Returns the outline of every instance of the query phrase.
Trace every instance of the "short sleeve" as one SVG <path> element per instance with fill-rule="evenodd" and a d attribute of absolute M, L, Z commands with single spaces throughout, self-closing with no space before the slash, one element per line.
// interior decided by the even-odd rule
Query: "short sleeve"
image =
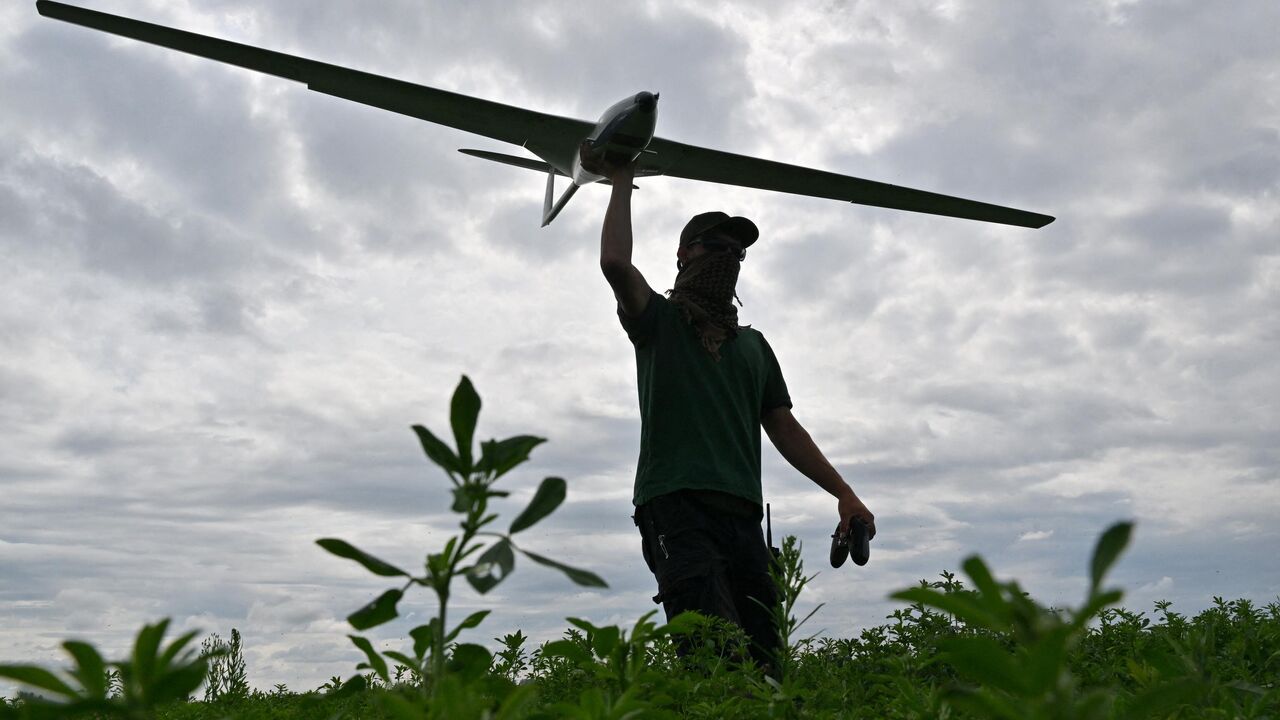
<path fill-rule="evenodd" d="M 633 317 L 627 316 L 620 305 L 617 308 L 618 319 L 633 344 L 638 347 L 642 346 L 650 340 L 654 333 L 660 315 L 666 302 L 666 298 L 651 290 L 651 294 L 645 309 L 639 316 Z"/>
<path fill-rule="evenodd" d="M 793 407 L 785 381 L 779 364 L 775 355 L 767 341 L 761 335 L 760 339 L 766 365 L 764 389 L 762 394 L 761 415 L 777 407 Z"/>

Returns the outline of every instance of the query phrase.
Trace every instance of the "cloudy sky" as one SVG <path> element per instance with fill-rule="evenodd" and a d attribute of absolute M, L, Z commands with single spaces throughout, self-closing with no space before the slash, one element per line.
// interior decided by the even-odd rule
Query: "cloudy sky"
<path fill-rule="evenodd" d="M 1135 610 L 1163 598 L 1192 613 L 1220 596 L 1270 602 L 1280 594 L 1280 410 L 1280 244 L 1280 6 L 1273 2 L 1080 2 L 742 3 L 508 4 L 84 0 L 91 7 L 561 115 L 589 119 L 638 89 L 660 91 L 659 136 L 1047 213 L 1059 220 L 1038 232 L 664 178 L 642 179 L 634 198 L 636 264 L 658 290 L 671 286 L 677 232 L 692 214 L 713 208 L 752 217 L 763 231 L 740 280 L 741 318 L 766 334 L 779 357 L 802 424 L 879 517 L 871 564 L 834 571 L 824 561 L 836 505 L 765 446 L 765 488 L 775 527 L 804 541 L 816 630 L 846 638 L 892 612 L 886 595 L 981 553 L 1049 605 L 1079 602 L 1093 538 L 1116 519 L 1137 519 L 1136 543 L 1114 573 Z M 312 688 L 358 662 L 343 617 L 390 585 L 314 546 L 316 537 L 337 536 L 411 568 L 452 533 L 444 476 L 423 458 L 409 425 L 447 430 L 447 398 L 465 372 L 484 398 L 479 436 L 544 435 L 532 461 L 503 480 L 512 517 L 545 475 L 568 478 L 569 501 L 524 541 L 529 548 L 601 573 L 611 589 L 589 593 L 528 562 L 487 598 L 461 591 L 457 608 L 495 608 L 472 642 L 521 628 L 540 641 L 560 635 L 568 615 L 628 624 L 654 605 L 629 506 L 639 433 L 633 356 L 595 256 L 608 189 L 584 188 L 551 227 L 539 229 L 542 177 L 456 153 L 462 147 L 521 152 L 496 142 L 307 91 L 304 86 L 40 18 L 29 1 L 0 8 L 0 614 L 0 661 L 63 662 L 58 643 L 79 636 L 118 656 L 141 624 L 168 616 L 180 627 L 244 635 L 252 684 Z M 372 634 L 389 648 L 431 613 L 422 588 L 400 605 L 404 618 Z"/>

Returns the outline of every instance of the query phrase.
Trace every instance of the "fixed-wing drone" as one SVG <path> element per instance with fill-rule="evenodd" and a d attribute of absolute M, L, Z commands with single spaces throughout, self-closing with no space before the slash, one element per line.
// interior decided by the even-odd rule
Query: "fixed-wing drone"
<path fill-rule="evenodd" d="M 468 155 L 547 173 L 542 226 L 550 224 L 581 185 L 608 180 L 583 168 L 582 152 L 614 162 L 636 160 L 636 177 L 664 175 L 844 201 L 860 204 L 1040 229 L 1054 220 L 1052 216 L 685 144 L 654 136 L 658 93 L 640 92 L 611 106 L 596 123 L 533 111 L 220 39 L 47 0 L 36 1 L 41 15 L 296 81 L 313 90 L 521 146 L 539 158 L 520 157 L 484 150 L 460 149 Z M 556 175 L 571 179 L 567 190 L 553 203 Z"/>

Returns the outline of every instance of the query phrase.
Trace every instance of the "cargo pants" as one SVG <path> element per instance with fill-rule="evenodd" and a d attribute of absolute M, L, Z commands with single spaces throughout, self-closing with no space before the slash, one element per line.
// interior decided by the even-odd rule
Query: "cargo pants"
<path fill-rule="evenodd" d="M 771 668 L 779 644 L 777 628 L 771 610 L 780 598 L 769 570 L 773 557 L 760 528 L 761 512 L 753 503 L 713 491 L 683 490 L 659 496 L 636 508 L 633 519 L 640 530 L 644 560 L 657 581 L 659 591 L 653 600 L 662 604 L 668 620 L 685 611 L 694 610 L 735 623 L 742 628 L 750 640 L 750 653 L 760 667 Z M 677 645 L 682 654 L 687 648 Z"/>

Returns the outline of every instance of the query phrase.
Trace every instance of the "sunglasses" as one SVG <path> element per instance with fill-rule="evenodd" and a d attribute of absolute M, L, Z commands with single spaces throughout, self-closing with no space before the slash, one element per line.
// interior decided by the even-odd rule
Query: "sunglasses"
<path fill-rule="evenodd" d="M 687 244 L 691 246 L 697 244 L 701 245 L 708 250 L 714 252 L 727 252 L 736 253 L 739 261 L 744 261 L 746 256 L 746 249 L 741 247 L 735 242 L 728 239 L 723 235 L 709 236 L 711 237 L 700 236 L 696 237 Z"/>

